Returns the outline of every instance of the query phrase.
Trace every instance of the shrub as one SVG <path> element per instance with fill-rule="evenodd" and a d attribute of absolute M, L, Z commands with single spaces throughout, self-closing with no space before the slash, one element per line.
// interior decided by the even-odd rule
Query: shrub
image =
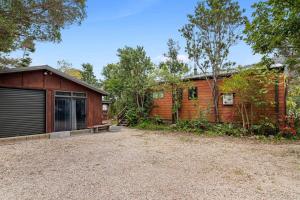
<path fill-rule="evenodd" d="M 293 137 L 297 135 L 296 119 L 295 119 L 294 115 L 289 115 L 291 116 L 286 115 L 288 116 L 282 116 L 281 120 L 280 121 L 280 132 L 282 136 L 287 137 Z"/>
<path fill-rule="evenodd" d="M 158 130 L 165 131 L 170 130 L 172 129 L 168 126 L 164 124 L 157 124 L 153 122 L 154 121 L 149 119 L 145 119 L 143 120 L 134 127 L 136 128 L 146 130 Z"/>
<path fill-rule="evenodd" d="M 278 133 L 278 129 L 277 129 L 276 125 L 267 118 L 266 118 L 262 120 L 257 124 L 253 125 L 250 128 L 250 132 L 255 135 L 262 135 L 266 136 L 275 135 Z"/>
<path fill-rule="evenodd" d="M 215 134 L 220 135 L 236 136 L 240 136 L 245 135 L 247 134 L 247 130 L 238 125 L 233 124 L 229 124 L 225 123 L 223 124 L 216 124 L 211 128 L 211 132 L 215 132 Z"/>
<path fill-rule="evenodd" d="M 134 126 L 138 124 L 139 120 L 138 112 L 134 109 L 129 109 L 126 113 L 126 118 L 128 122 L 129 127 L 130 126 Z"/>
<path fill-rule="evenodd" d="M 209 129 L 211 126 L 211 124 L 209 122 L 199 119 L 195 120 L 181 120 L 176 123 L 176 130 L 180 131 L 189 132 L 202 132 Z"/>

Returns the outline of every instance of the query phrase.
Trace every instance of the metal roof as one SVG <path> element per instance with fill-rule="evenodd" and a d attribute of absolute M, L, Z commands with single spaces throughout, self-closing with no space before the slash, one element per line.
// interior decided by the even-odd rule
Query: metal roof
<path fill-rule="evenodd" d="M 21 72 L 27 72 L 41 70 L 45 70 L 51 72 L 60 76 L 66 79 L 76 83 L 92 90 L 99 93 L 104 95 L 108 95 L 108 93 L 98 88 L 87 83 L 83 81 L 73 77 L 67 74 L 62 72 L 47 65 L 43 65 L 39 66 L 26 67 L 18 68 L 5 68 L 1 70 L 0 69 L 0 74 L 18 73 Z"/>

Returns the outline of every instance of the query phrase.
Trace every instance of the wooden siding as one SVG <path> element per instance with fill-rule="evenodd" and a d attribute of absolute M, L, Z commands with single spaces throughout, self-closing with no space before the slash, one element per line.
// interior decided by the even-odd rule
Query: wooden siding
<path fill-rule="evenodd" d="M 195 87 L 197 87 L 198 93 L 198 98 L 195 100 L 188 100 L 188 89 L 183 89 L 183 94 L 182 105 L 179 114 L 179 118 L 185 120 L 200 118 L 199 117 L 201 113 L 206 114 L 207 119 L 212 122 L 214 121 L 213 106 L 211 91 L 208 82 L 205 80 L 193 80 L 192 82 Z M 157 116 L 165 120 L 172 120 L 171 105 L 171 96 L 170 92 L 166 91 L 164 93 L 164 98 L 158 99 L 154 99 L 154 105 L 152 110 L 150 114 L 152 117 Z M 223 100 L 220 94 L 219 101 L 219 110 L 220 118 L 221 122 L 239 122 L 239 116 L 235 105 L 238 100 L 235 96 L 234 99 L 234 105 L 223 105 Z M 280 74 L 279 81 L 278 89 L 279 111 L 278 115 L 279 117 L 285 114 L 286 109 L 285 92 L 285 79 L 283 74 Z M 275 110 L 275 106 L 270 106 L 254 112 L 261 113 L 266 113 L 269 118 L 276 121 L 277 114 Z M 269 87 L 268 98 L 275 102 L 275 84 Z M 219 85 L 223 84 L 221 79 L 218 83 Z"/>
<path fill-rule="evenodd" d="M 87 95 L 87 102 L 86 100 L 87 108 L 87 127 L 89 127 L 102 124 L 102 95 L 98 93 L 76 83 L 68 80 L 60 76 L 50 72 L 45 76 L 43 70 L 37 70 L 39 71 L 23 72 L 14 73 L 6 74 L 0 74 L 0 87 L 6 87 L 28 89 L 41 89 L 46 91 L 46 132 L 54 132 L 54 95 L 56 90 L 62 91 L 85 92 Z"/>

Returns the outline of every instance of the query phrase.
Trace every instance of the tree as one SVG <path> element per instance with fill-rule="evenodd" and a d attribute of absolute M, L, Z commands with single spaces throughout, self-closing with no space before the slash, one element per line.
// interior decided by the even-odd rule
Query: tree
<path fill-rule="evenodd" d="M 186 50 L 189 56 L 189 57 L 200 70 L 206 78 L 212 93 L 214 109 L 214 115 L 216 123 L 220 121 L 219 116 L 218 104 L 219 96 L 219 88 L 217 83 L 220 73 L 234 64 L 228 60 L 229 49 L 242 37 L 239 31 L 240 26 L 244 24 L 245 18 L 241 15 L 244 11 L 240 9 L 238 3 L 230 0 L 206 0 L 197 4 L 194 15 L 188 15 L 189 23 L 184 26 L 181 30 L 183 36 L 186 40 L 187 44 Z M 209 76 L 210 71 L 212 75 L 212 80 L 210 83 Z"/>
<path fill-rule="evenodd" d="M 4 60 L 7 64 L 11 60 L 11 64 L 15 64 L 15 59 L 9 59 L 6 55 L 11 52 L 20 49 L 27 51 L 32 51 L 34 48 L 34 41 L 40 41 L 61 42 L 61 29 L 62 29 L 72 24 L 76 23 L 80 24 L 85 17 L 85 0 L 46 0 L 42 1 L 38 0 L 15 0 L 13 1 L 1 1 L 0 8 L 0 54 L 1 60 Z"/>
<path fill-rule="evenodd" d="M 283 63 L 287 68 L 289 72 L 287 82 L 289 91 L 288 92 L 287 103 L 288 115 L 296 117 L 297 124 L 300 124 L 299 94 L 300 77 L 300 14 L 300 0 L 287 0 L 283 1 L 279 0 L 267 0 L 265 1 L 261 1 L 253 5 L 254 11 L 252 15 L 252 22 L 248 21 L 245 28 L 246 42 L 251 45 L 255 53 L 259 53 L 263 55 L 263 61 L 269 65 L 274 64 L 274 57 L 276 58 L 280 57 Z"/>
<path fill-rule="evenodd" d="M 92 65 L 89 63 L 86 63 L 82 64 L 82 71 L 80 72 L 81 74 L 81 79 L 87 83 L 95 86 L 99 86 L 99 83 L 95 75 L 94 74 L 93 69 L 93 65 Z"/>
<path fill-rule="evenodd" d="M 140 46 L 135 47 L 137 48 L 127 47 L 118 50 L 119 62 L 114 64 L 110 64 L 104 67 L 103 72 L 104 79 L 103 82 L 104 89 L 114 97 L 113 101 L 113 106 L 117 112 L 121 111 L 126 105 L 130 113 L 134 113 L 136 115 L 135 118 L 140 118 L 145 116 L 150 110 L 151 99 L 149 93 L 150 88 L 153 83 L 152 74 L 154 68 L 150 58 L 146 54 L 144 48 Z"/>
<path fill-rule="evenodd" d="M 179 117 L 179 110 L 181 106 L 182 96 L 182 90 L 186 84 L 187 83 L 182 81 L 183 76 L 188 72 L 188 67 L 186 64 L 179 60 L 178 56 L 180 48 L 177 42 L 176 43 L 173 39 L 169 39 L 167 44 L 168 48 L 168 52 L 164 54 L 166 61 L 161 63 L 160 64 L 159 76 L 163 84 L 158 85 L 163 87 L 163 88 L 170 91 L 171 92 L 172 100 L 172 121 L 173 123 L 177 122 L 177 121 Z"/>
<path fill-rule="evenodd" d="M 275 103 L 268 97 L 268 92 L 270 87 L 274 85 L 275 72 L 272 71 L 263 66 L 258 65 L 250 68 L 239 68 L 236 73 L 229 78 L 225 79 L 221 88 L 222 92 L 227 93 L 231 93 L 235 95 L 235 105 L 240 116 L 242 121 L 243 127 L 248 130 L 253 125 L 254 119 L 258 119 L 263 117 L 267 117 L 262 112 L 256 112 L 260 109 L 266 108 L 271 106 Z"/>
<path fill-rule="evenodd" d="M 78 79 L 82 79 L 81 70 L 77 69 L 73 67 L 72 63 L 70 63 L 64 60 L 61 60 L 57 62 L 58 66 L 58 70 L 59 70 L 73 77 Z"/>
<path fill-rule="evenodd" d="M 255 53 L 259 53 L 264 55 L 265 60 L 270 61 L 270 57 L 276 56 L 275 57 L 279 56 L 284 58 L 285 62 L 290 68 L 292 71 L 297 69 L 300 73 L 300 67 L 299 65 L 300 59 L 300 1 L 298 0 L 268 0 L 256 3 L 252 6 L 255 10 L 252 15 L 253 19 L 251 23 L 249 20 L 246 24 L 245 33 L 248 36 L 245 38 L 247 43 L 251 45 Z"/>

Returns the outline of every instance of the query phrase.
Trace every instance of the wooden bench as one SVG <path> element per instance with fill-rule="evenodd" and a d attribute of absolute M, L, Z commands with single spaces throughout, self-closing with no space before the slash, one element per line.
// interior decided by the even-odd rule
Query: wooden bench
<path fill-rule="evenodd" d="M 110 126 L 112 125 L 109 124 L 104 124 L 100 125 L 96 125 L 91 127 L 90 128 L 93 134 L 94 133 L 99 133 L 101 131 L 108 131 Z"/>

